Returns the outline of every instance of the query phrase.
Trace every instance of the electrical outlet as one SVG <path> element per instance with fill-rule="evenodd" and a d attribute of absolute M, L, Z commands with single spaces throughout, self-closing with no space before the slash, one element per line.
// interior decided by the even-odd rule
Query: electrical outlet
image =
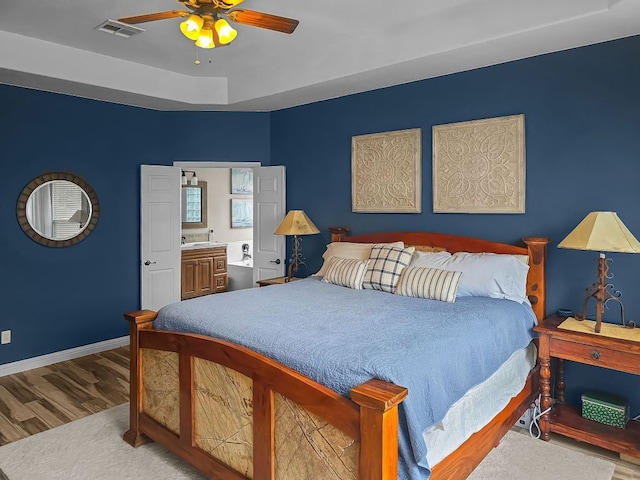
<path fill-rule="evenodd" d="M 1 334 L 0 344 L 7 344 L 11 343 L 11 330 L 4 330 L 6 331 L 2 331 Z"/>

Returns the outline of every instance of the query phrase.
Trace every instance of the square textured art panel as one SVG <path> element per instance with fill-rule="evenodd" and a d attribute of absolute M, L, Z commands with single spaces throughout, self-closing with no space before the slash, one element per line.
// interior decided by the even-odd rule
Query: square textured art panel
<path fill-rule="evenodd" d="M 515 115 L 481 120 L 434 126 L 433 131 L 433 212 L 438 213 L 525 213 L 525 162 L 524 115 Z"/>
<path fill-rule="evenodd" d="M 421 129 L 410 129 L 398 131 L 357 136 L 352 137 L 352 212 L 376 213 L 387 212 L 421 213 Z"/>

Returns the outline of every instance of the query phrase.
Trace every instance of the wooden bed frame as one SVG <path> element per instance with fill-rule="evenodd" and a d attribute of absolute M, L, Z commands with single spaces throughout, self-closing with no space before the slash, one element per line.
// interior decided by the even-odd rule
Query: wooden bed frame
<path fill-rule="evenodd" d="M 246 348 L 208 336 L 153 330 L 156 311 L 142 310 L 123 315 L 130 324 L 130 426 L 123 439 L 135 447 L 152 440 L 164 446 L 210 477 L 222 480 L 348 480 L 391 480 L 397 478 L 398 458 L 398 406 L 409 392 L 404 387 L 373 379 L 353 388 L 348 399 L 281 364 Z M 523 247 L 440 233 L 401 232 L 360 235 L 347 238 L 352 242 L 375 243 L 403 240 L 406 245 L 444 247 L 451 252 L 462 251 L 528 255 L 530 267 L 526 290 L 538 319 L 545 317 L 545 288 L 546 238 L 526 237 Z M 537 365 L 529 374 L 525 387 L 506 407 L 483 428 L 432 469 L 431 480 L 465 479 L 532 403 L 539 390 Z M 331 227 L 332 241 L 345 241 L 349 229 L 345 227 Z"/>

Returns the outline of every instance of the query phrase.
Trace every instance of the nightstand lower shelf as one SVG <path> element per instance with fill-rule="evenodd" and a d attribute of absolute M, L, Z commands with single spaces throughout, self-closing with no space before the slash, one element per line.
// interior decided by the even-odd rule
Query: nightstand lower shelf
<path fill-rule="evenodd" d="M 564 404 L 555 404 L 550 419 L 550 431 L 610 450 L 629 455 L 636 458 L 640 458 L 640 422 L 634 421 L 629 421 L 625 429 L 616 428 L 584 418 L 574 407 Z"/>

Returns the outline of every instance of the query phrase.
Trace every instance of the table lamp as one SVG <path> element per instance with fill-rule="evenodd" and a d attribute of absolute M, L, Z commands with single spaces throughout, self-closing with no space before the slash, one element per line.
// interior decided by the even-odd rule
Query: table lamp
<path fill-rule="evenodd" d="M 592 250 L 600 252 L 598 262 L 598 282 L 587 288 L 582 313 L 575 316 L 577 320 L 586 320 L 588 302 L 591 297 L 596 298 L 596 317 L 595 332 L 599 334 L 601 327 L 603 310 L 606 302 L 610 300 L 620 303 L 622 315 L 622 325 L 626 326 L 623 308 L 619 291 L 614 296 L 608 289 L 613 290 L 613 285 L 605 283 L 606 279 L 610 279 L 614 276 L 608 272 L 608 263 L 604 252 L 640 253 L 640 243 L 621 221 L 615 212 L 591 212 L 559 243 L 558 248 L 582 250 Z"/>
<path fill-rule="evenodd" d="M 279 235 L 294 236 L 293 243 L 294 249 L 293 254 L 289 262 L 287 281 L 291 280 L 294 271 L 297 271 L 300 265 L 304 264 L 301 254 L 301 240 L 299 236 L 304 235 L 317 234 L 321 232 L 318 229 L 302 210 L 290 210 L 275 231 L 274 234 Z"/>

